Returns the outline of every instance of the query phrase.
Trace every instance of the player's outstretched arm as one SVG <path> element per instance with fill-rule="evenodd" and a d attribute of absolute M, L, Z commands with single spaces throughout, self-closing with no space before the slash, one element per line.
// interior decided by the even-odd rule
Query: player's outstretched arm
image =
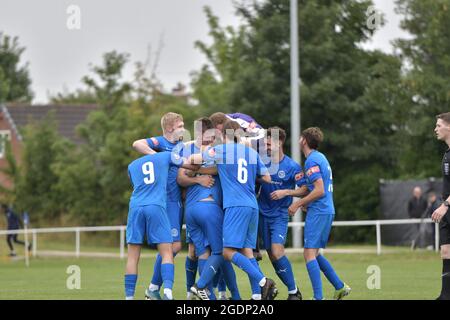
<path fill-rule="evenodd" d="M 299 208 L 303 207 L 307 207 L 308 205 L 309 204 L 317 199 L 321 198 L 325 193 L 324 184 L 322 179 L 318 179 L 313 183 L 314 187 L 314 189 L 306 196 L 298 201 L 293 203 L 289 208 L 288 210 L 290 215 L 295 215 Z"/>
<path fill-rule="evenodd" d="M 205 187 L 209 187 L 209 188 L 213 186 L 215 181 L 213 177 L 209 175 L 195 176 L 189 176 L 189 171 L 185 169 L 182 168 L 178 170 L 177 183 L 182 187 L 189 187 L 196 184 L 199 184 Z"/>
<path fill-rule="evenodd" d="M 270 174 L 266 174 L 262 176 L 258 178 L 257 177 L 257 182 L 261 183 L 265 183 L 270 184 L 272 181 Z"/>
<path fill-rule="evenodd" d="M 142 154 L 147 155 L 154 154 L 157 152 L 151 148 L 150 147 L 146 139 L 141 139 L 133 142 L 132 146 L 134 149 L 136 151 Z"/>
<path fill-rule="evenodd" d="M 197 172 L 200 168 L 200 165 L 194 164 L 188 163 L 190 162 L 185 161 L 180 167 L 185 169 Z"/>
<path fill-rule="evenodd" d="M 218 175 L 218 170 L 216 166 L 211 166 L 213 167 L 201 167 L 197 172 L 197 173 L 205 175 L 212 175 L 210 176 Z"/>
<path fill-rule="evenodd" d="M 197 154 L 193 155 L 192 155 L 188 158 L 183 158 L 184 161 L 183 161 L 182 165 L 179 165 L 180 168 L 182 168 L 193 171 L 197 172 L 200 168 L 202 163 L 201 155 Z M 200 155 L 200 159 L 196 157 Z"/>
<path fill-rule="evenodd" d="M 186 163 L 192 164 L 199 165 L 199 166 L 203 164 L 203 159 L 202 154 L 193 154 L 187 159 Z M 197 171 L 196 169 L 195 171 Z"/>
<path fill-rule="evenodd" d="M 309 194 L 309 190 L 307 186 L 305 185 L 302 186 L 296 189 L 288 190 L 288 196 L 297 197 L 305 197 Z"/>
<path fill-rule="evenodd" d="M 307 186 L 302 186 L 302 187 L 295 189 L 284 189 L 273 191 L 271 194 L 271 199 L 274 200 L 280 200 L 288 196 L 297 197 L 305 197 L 309 192 Z"/>

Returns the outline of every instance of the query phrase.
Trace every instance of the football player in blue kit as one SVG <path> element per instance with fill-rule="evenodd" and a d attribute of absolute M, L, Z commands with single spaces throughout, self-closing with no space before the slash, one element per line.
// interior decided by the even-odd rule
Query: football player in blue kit
<path fill-rule="evenodd" d="M 188 251 L 185 262 L 186 280 L 187 300 L 195 300 L 195 295 L 190 290 L 191 286 L 194 285 L 198 266 L 198 258 L 196 250 L 189 231 L 189 226 L 186 224 L 186 242 L 188 245 Z M 214 186 L 215 182 L 212 174 L 217 174 L 217 169 L 211 174 L 200 174 L 192 175 L 192 171 L 180 169 L 178 173 L 177 182 L 181 187 L 185 188 L 185 195 L 192 195 L 192 192 L 186 192 L 190 188 L 194 189 L 202 187 L 205 188 L 210 188 Z M 185 143 L 183 150 L 183 156 L 188 157 L 193 154 L 212 144 L 214 137 L 213 135 L 208 135 L 202 130 L 207 128 L 207 124 L 204 123 L 204 117 L 195 121 L 194 124 L 195 134 L 196 140 L 189 143 Z M 187 207 L 185 203 L 185 219 L 186 217 Z M 198 123 L 200 126 L 198 129 L 197 125 Z M 201 262 L 203 265 L 203 261 L 199 261 Z"/>
<path fill-rule="evenodd" d="M 191 156 L 192 163 L 213 162 L 217 164 L 220 182 L 223 192 L 223 207 L 225 211 L 223 225 L 223 255 L 226 260 L 232 262 L 248 274 L 252 287 L 258 286 L 260 291 L 260 299 L 271 300 L 276 296 L 277 292 L 274 280 L 265 277 L 253 257 L 253 249 L 256 245 L 258 221 L 258 206 L 255 191 L 255 183 L 258 176 L 264 183 L 270 183 L 271 179 L 266 168 L 262 162 L 258 153 L 254 150 L 240 143 L 240 138 L 243 132 L 238 123 L 230 120 L 223 125 L 223 133 L 226 143 L 213 147 L 201 154 Z M 201 299 L 207 299 L 207 288 L 196 284 L 190 289 Z"/>
<path fill-rule="evenodd" d="M 333 179 L 331 167 L 325 155 L 317 150 L 320 144 L 323 140 L 323 132 L 318 128 L 314 127 L 306 129 L 302 132 L 299 143 L 302 153 L 306 156 L 305 167 L 305 175 L 297 183 L 298 186 L 307 186 L 309 193 L 304 197 L 298 201 L 293 203 L 289 208 L 289 215 L 295 215 L 299 208 L 306 207 L 307 211 L 305 223 L 304 238 L 304 255 L 308 272 L 313 288 L 315 300 L 322 300 L 323 298 L 321 275 L 321 270 L 330 283 L 334 286 L 335 290 L 334 299 L 340 300 L 350 293 L 351 288 L 340 279 L 327 259 L 320 254 L 319 249 L 325 248 L 328 241 L 335 214 L 333 199 Z"/>
<path fill-rule="evenodd" d="M 164 287 L 164 300 L 173 300 L 172 291 L 174 276 L 173 251 L 172 245 L 173 240 L 170 223 L 166 211 L 166 200 L 167 182 L 170 168 L 177 168 L 182 167 L 193 170 L 198 169 L 199 166 L 183 163 L 183 159 L 178 155 L 167 152 L 163 152 L 155 154 L 143 156 L 130 163 L 128 167 L 128 173 L 133 189 L 129 204 L 129 209 L 126 233 L 128 248 L 128 257 L 124 279 L 126 300 L 134 299 L 141 247 L 146 237 L 148 244 L 156 245 L 161 259 L 161 276 Z"/>
<path fill-rule="evenodd" d="M 203 287 L 208 287 L 210 294 L 206 297 L 202 297 L 203 300 L 211 299 L 215 300 L 216 298 L 213 292 L 212 283 L 213 278 L 222 271 L 225 279 L 232 294 L 232 300 L 240 300 L 239 292 L 237 286 L 235 272 L 230 262 L 225 262 L 222 255 L 223 247 L 222 233 L 223 221 L 222 198 L 222 189 L 218 180 L 217 173 L 217 169 L 213 162 L 212 165 L 215 170 L 215 180 L 211 177 L 212 181 L 212 185 L 206 186 L 196 183 L 196 180 L 202 176 L 193 177 L 195 178 L 188 177 L 186 170 L 180 168 L 177 180 L 180 186 L 187 187 L 186 198 L 186 211 L 185 215 L 187 232 L 195 246 L 195 253 L 199 258 L 198 262 L 200 277 L 197 284 Z M 199 154 L 213 143 L 216 133 L 209 118 L 201 118 L 195 122 L 195 135 L 197 138 L 194 143 L 184 148 L 183 156 L 187 157 L 195 154 Z"/>
<path fill-rule="evenodd" d="M 163 132 L 163 136 L 154 137 L 138 140 L 133 142 L 133 148 L 140 153 L 145 154 L 153 154 L 157 152 L 177 150 L 177 154 L 181 154 L 183 145 L 182 142 L 184 131 L 185 133 L 183 118 L 180 114 L 169 112 L 161 117 L 161 125 Z M 182 207 L 181 190 L 177 183 L 178 168 L 171 166 L 167 181 L 167 189 L 166 210 L 171 226 L 171 233 L 173 237 L 173 250 L 175 255 L 182 249 L 181 238 L 181 233 L 183 214 Z M 158 291 L 162 285 L 161 268 L 162 257 L 158 254 L 154 266 L 153 276 L 149 286 L 145 293 L 147 299 L 156 300 L 162 299 Z M 195 261 L 192 266 L 196 270 Z"/>
<path fill-rule="evenodd" d="M 291 189 L 295 189 L 296 183 L 301 178 L 302 170 L 299 164 L 283 153 L 283 149 L 286 138 L 286 134 L 284 130 L 278 127 L 270 127 L 267 131 L 265 142 L 269 162 L 265 163 L 271 175 L 271 184 L 262 184 L 260 193 L 258 199 L 260 213 L 259 220 L 259 235 L 268 254 L 274 268 L 277 274 L 288 289 L 288 300 L 301 300 L 302 296 L 296 284 L 291 264 L 285 254 L 284 246 L 286 241 L 288 229 L 289 216 L 288 209 L 292 202 L 292 197 L 287 195 Z"/>
<path fill-rule="evenodd" d="M 260 154 L 264 154 L 264 142 L 265 132 L 264 128 L 257 123 L 254 118 L 246 114 L 241 113 L 227 114 L 220 112 L 216 112 L 209 117 L 212 122 L 214 127 L 219 130 L 222 131 L 224 123 L 231 120 L 232 121 L 237 122 L 246 135 L 241 138 L 241 142 L 246 145 L 253 148 Z M 258 235 L 256 248 L 253 250 L 254 258 L 258 261 L 262 260 L 262 256 L 259 245 L 260 243 Z M 256 192 L 258 193 L 260 189 L 260 184 L 256 184 Z"/>

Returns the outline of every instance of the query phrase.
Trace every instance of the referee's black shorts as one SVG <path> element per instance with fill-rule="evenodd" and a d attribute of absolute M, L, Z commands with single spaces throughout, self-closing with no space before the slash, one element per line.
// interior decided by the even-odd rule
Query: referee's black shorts
<path fill-rule="evenodd" d="M 441 245 L 450 245 L 450 209 L 449 209 L 446 214 L 441 221 L 439 226 L 440 244 Z"/>

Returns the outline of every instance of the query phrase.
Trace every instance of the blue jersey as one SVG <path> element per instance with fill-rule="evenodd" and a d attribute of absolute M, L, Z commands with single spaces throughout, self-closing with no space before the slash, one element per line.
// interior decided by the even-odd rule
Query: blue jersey
<path fill-rule="evenodd" d="M 261 185 L 261 191 L 258 200 L 259 208 L 262 215 L 269 217 L 273 217 L 277 216 L 282 212 L 287 214 L 288 208 L 292 203 L 292 197 L 288 196 L 280 200 L 272 200 L 270 196 L 273 191 L 287 189 L 295 189 L 296 184 L 301 178 L 302 171 L 300 165 L 289 157 L 285 155 L 281 162 L 277 164 L 267 164 L 271 177 L 272 181 L 269 185 L 265 183 Z M 275 172 L 271 172 L 272 166 L 275 170 Z"/>
<path fill-rule="evenodd" d="M 157 136 L 159 137 L 154 137 L 146 139 L 149 147 L 158 152 L 165 151 L 173 152 L 171 151 L 176 150 L 177 154 L 181 154 L 183 147 L 183 143 L 179 142 L 173 143 L 169 141 L 163 136 Z M 177 183 L 177 176 L 178 172 L 176 167 L 171 167 L 169 173 L 167 184 L 167 201 L 180 202 L 181 200 L 181 192 L 180 188 Z"/>
<path fill-rule="evenodd" d="M 213 161 L 217 164 L 220 181 L 223 193 L 223 205 L 224 209 L 232 207 L 250 207 L 258 209 L 255 191 L 255 184 L 257 176 L 267 174 L 268 172 L 259 155 L 255 150 L 242 144 L 235 144 L 230 143 L 216 146 L 203 153 L 203 159 L 207 161 Z"/>
<path fill-rule="evenodd" d="M 133 192 L 130 201 L 129 207 L 131 208 L 150 205 L 157 205 L 166 208 L 167 194 L 167 185 L 169 170 L 172 167 L 176 169 L 182 164 L 181 158 L 177 156 L 172 157 L 171 152 L 162 152 L 156 154 L 143 156 L 130 163 L 128 167 L 128 172 L 133 188 Z"/>
<path fill-rule="evenodd" d="M 218 176 L 214 176 L 215 181 L 214 185 L 210 188 L 208 188 L 198 184 L 195 184 L 187 188 L 186 195 L 186 207 L 190 206 L 189 205 L 212 196 L 212 197 L 219 206 L 222 207 L 222 189 L 220 185 L 220 181 Z M 193 143 L 190 145 L 185 147 L 183 151 L 183 157 L 189 158 L 189 156 L 193 154 L 198 154 L 202 151 Z"/>
<path fill-rule="evenodd" d="M 329 163 L 325 156 L 318 151 L 314 150 L 308 157 L 305 162 L 305 169 L 306 175 L 296 184 L 300 186 L 306 185 L 311 192 L 314 188 L 313 183 L 319 179 L 323 180 L 325 194 L 320 198 L 310 203 L 307 208 L 307 214 L 331 215 L 335 214 L 333 199 L 333 184 L 332 171 Z"/>

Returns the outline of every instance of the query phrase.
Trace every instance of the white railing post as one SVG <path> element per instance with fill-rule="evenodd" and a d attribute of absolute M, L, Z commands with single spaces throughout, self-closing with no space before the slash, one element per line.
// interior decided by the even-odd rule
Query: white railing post
<path fill-rule="evenodd" d="M 29 266 L 29 254 L 28 245 L 29 247 L 28 234 L 27 226 L 25 223 L 24 233 L 25 251 L 25 263 L 28 268 Z"/>
<path fill-rule="evenodd" d="M 381 255 L 381 226 L 380 221 L 376 221 L 376 230 L 377 248 L 377 255 Z"/>
<path fill-rule="evenodd" d="M 33 230 L 32 235 L 32 253 L 33 257 L 36 257 L 37 255 L 37 234 L 35 230 Z"/>
<path fill-rule="evenodd" d="M 440 248 L 440 241 L 439 237 L 440 239 L 439 230 L 439 224 L 437 223 L 435 223 L 435 251 L 438 252 L 439 252 Z"/>
<path fill-rule="evenodd" d="M 78 228 L 76 228 L 76 244 L 75 253 L 77 258 L 79 258 L 80 254 L 80 229 Z"/>
<path fill-rule="evenodd" d="M 120 230 L 120 259 L 123 259 L 125 256 L 124 248 L 125 246 L 125 230 L 126 229 L 122 228 Z"/>

